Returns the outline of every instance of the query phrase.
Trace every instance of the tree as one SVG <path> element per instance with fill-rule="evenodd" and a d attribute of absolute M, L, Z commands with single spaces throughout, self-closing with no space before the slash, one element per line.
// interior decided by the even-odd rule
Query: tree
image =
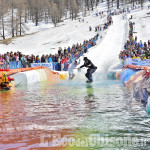
<path fill-rule="evenodd" d="M 56 3 L 52 2 L 51 5 L 50 11 L 51 19 L 55 26 L 55 28 L 60 19 L 59 18 L 60 14 L 59 13 L 58 7 L 57 7 Z"/>
<path fill-rule="evenodd" d="M 95 0 L 90 0 L 91 8 L 93 12 L 94 6 L 94 4 Z"/>
<path fill-rule="evenodd" d="M 79 11 L 78 4 L 77 6 L 76 0 L 70 0 L 69 2 L 69 6 L 70 10 L 69 8 L 70 13 L 70 17 L 72 20 L 77 18 L 78 12 Z"/>
<path fill-rule="evenodd" d="M 110 0 L 107 0 L 107 5 L 109 11 L 110 8 Z"/>
<path fill-rule="evenodd" d="M 144 0 L 140 0 L 141 8 L 142 10 L 143 8 L 143 6 Z"/>
<path fill-rule="evenodd" d="M 15 4 L 14 0 L 12 0 L 10 1 L 11 11 L 11 29 L 12 37 L 14 37 L 14 30 L 15 32 L 14 25 L 14 4 L 15 6 L 14 2 Z"/>
<path fill-rule="evenodd" d="M 0 24 L 0 34 L 4 40 L 5 38 L 5 18 L 4 20 L 5 15 L 4 15 L 8 10 L 7 4 L 6 1 L 2 0 L 0 0 L 0 21 L 1 19 Z"/>
<path fill-rule="evenodd" d="M 117 9 L 119 9 L 120 2 L 121 1 L 117 0 Z"/>
<path fill-rule="evenodd" d="M 113 4 L 114 0 L 112 0 L 112 6 L 113 8 Z"/>
<path fill-rule="evenodd" d="M 17 10 L 16 25 L 16 37 L 18 35 L 18 31 L 19 31 L 19 35 L 22 35 L 23 30 L 23 26 L 24 28 L 25 26 L 23 22 L 23 14 L 25 11 L 24 12 L 25 8 L 25 3 L 24 2 L 26 1 L 23 0 L 19 1 L 21 0 L 17 0 Z"/>
<path fill-rule="evenodd" d="M 85 4 L 88 10 L 90 9 L 89 4 L 89 0 L 85 0 Z"/>

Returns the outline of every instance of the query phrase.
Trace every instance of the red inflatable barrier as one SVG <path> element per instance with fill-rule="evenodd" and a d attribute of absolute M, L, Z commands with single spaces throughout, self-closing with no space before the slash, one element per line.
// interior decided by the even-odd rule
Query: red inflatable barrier
<path fill-rule="evenodd" d="M 125 65 L 123 69 L 128 69 L 126 68 L 137 70 L 145 70 L 146 72 L 150 72 L 150 67 L 141 66 L 131 65 L 126 65 L 126 67 Z"/>
<path fill-rule="evenodd" d="M 7 69 L 0 69 L 0 71 L 6 71 L 6 72 L 11 70 Z"/>

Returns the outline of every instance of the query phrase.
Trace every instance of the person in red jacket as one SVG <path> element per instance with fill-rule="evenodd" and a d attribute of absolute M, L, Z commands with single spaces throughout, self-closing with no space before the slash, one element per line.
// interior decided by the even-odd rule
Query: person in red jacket
<path fill-rule="evenodd" d="M 65 64 L 69 63 L 68 62 L 67 58 L 63 56 L 63 57 L 61 61 L 62 67 L 62 72 L 65 68 Z"/>

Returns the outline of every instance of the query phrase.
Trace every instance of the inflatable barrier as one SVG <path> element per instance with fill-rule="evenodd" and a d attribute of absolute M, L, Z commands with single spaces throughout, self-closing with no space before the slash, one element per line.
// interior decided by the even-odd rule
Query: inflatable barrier
<path fill-rule="evenodd" d="M 52 71 L 49 69 L 45 67 L 41 66 L 40 67 L 26 68 L 15 69 L 9 70 L 4 70 L 6 71 L 8 76 L 10 76 L 15 79 L 15 85 L 23 85 L 32 84 L 38 82 L 43 82 L 45 81 L 51 83 L 55 83 L 60 81 L 61 80 L 65 80 L 67 75 L 60 74 L 56 72 Z M 0 78 L 2 77 L 2 73 L 3 71 L 1 68 L 0 73 Z"/>
<path fill-rule="evenodd" d="M 145 71 L 143 70 L 136 72 L 135 74 L 131 76 L 129 80 L 125 83 L 125 86 L 129 89 L 131 89 L 132 88 L 134 84 L 139 83 L 142 79 L 143 81 L 143 79 L 145 75 Z"/>
<path fill-rule="evenodd" d="M 150 85 L 150 67 L 141 66 L 131 65 L 126 65 L 123 69 L 121 73 L 120 72 L 120 77 L 121 81 L 124 85 L 126 87 L 129 89 L 133 88 L 133 94 L 135 99 L 140 100 L 143 105 L 145 108 L 148 114 L 150 114 L 150 91 L 149 93 Z"/>
<path fill-rule="evenodd" d="M 124 69 L 121 74 L 121 78 L 120 78 L 122 83 L 125 84 L 125 82 L 127 82 L 130 78 L 131 76 L 136 74 L 137 70 L 131 69 L 127 69 L 129 68 L 125 69 Z"/>
<path fill-rule="evenodd" d="M 125 65 L 123 69 L 128 69 L 126 68 L 137 70 L 145 70 L 146 72 L 150 72 L 150 67 L 143 66 L 131 65 L 126 65 L 126 67 Z"/>

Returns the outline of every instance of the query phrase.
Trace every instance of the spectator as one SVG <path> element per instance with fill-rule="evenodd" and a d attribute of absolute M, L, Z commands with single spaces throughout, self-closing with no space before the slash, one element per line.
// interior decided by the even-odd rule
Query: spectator
<path fill-rule="evenodd" d="M 22 55 L 21 60 L 21 62 L 23 66 L 23 68 L 26 68 L 26 60 L 25 55 Z"/>
<path fill-rule="evenodd" d="M 45 63 L 45 56 L 43 54 L 41 58 L 41 63 Z"/>
<path fill-rule="evenodd" d="M 48 60 L 49 63 L 52 63 L 51 55 L 49 55 Z"/>
<path fill-rule="evenodd" d="M 92 27 L 90 25 L 89 27 L 89 31 L 92 31 Z"/>
<path fill-rule="evenodd" d="M 148 40 L 148 46 L 150 49 L 150 40 Z"/>
<path fill-rule="evenodd" d="M 36 63 L 40 63 L 40 59 L 38 54 L 36 57 Z"/>
<path fill-rule="evenodd" d="M 10 61 L 16 61 L 18 65 L 17 64 L 18 68 L 21 61 L 23 67 L 31 67 L 31 63 L 51 63 L 55 62 L 58 63 L 58 70 L 60 71 L 62 65 L 62 70 L 66 70 L 69 66 L 68 65 L 73 62 L 72 61 L 74 58 L 77 59 L 85 53 L 86 53 L 89 48 L 96 45 L 96 42 L 95 42 L 98 38 L 98 34 L 92 38 L 88 40 L 83 40 L 85 41 L 81 44 L 82 43 L 73 44 L 72 47 L 68 46 L 68 48 L 61 49 L 63 48 L 59 47 L 58 52 L 58 54 L 51 55 L 51 53 L 48 57 L 48 55 L 42 55 L 41 59 L 38 54 L 36 57 L 33 54 L 29 56 L 30 55 L 25 55 L 18 51 L 17 53 L 15 52 L 16 53 L 11 52 L 7 52 L 7 54 L 4 54 L 4 62 L 5 68 L 8 68 L 10 63 Z M 102 26 L 99 25 L 95 27 L 96 31 L 99 30 L 101 30 Z M 107 26 L 107 28 L 110 24 L 111 23 L 107 22 L 104 27 Z M 0 61 L 2 61 L 2 56 L 0 56 Z M 90 30 L 92 30 L 92 28 L 90 25 Z M 138 44 L 137 47 L 140 47 Z"/>

